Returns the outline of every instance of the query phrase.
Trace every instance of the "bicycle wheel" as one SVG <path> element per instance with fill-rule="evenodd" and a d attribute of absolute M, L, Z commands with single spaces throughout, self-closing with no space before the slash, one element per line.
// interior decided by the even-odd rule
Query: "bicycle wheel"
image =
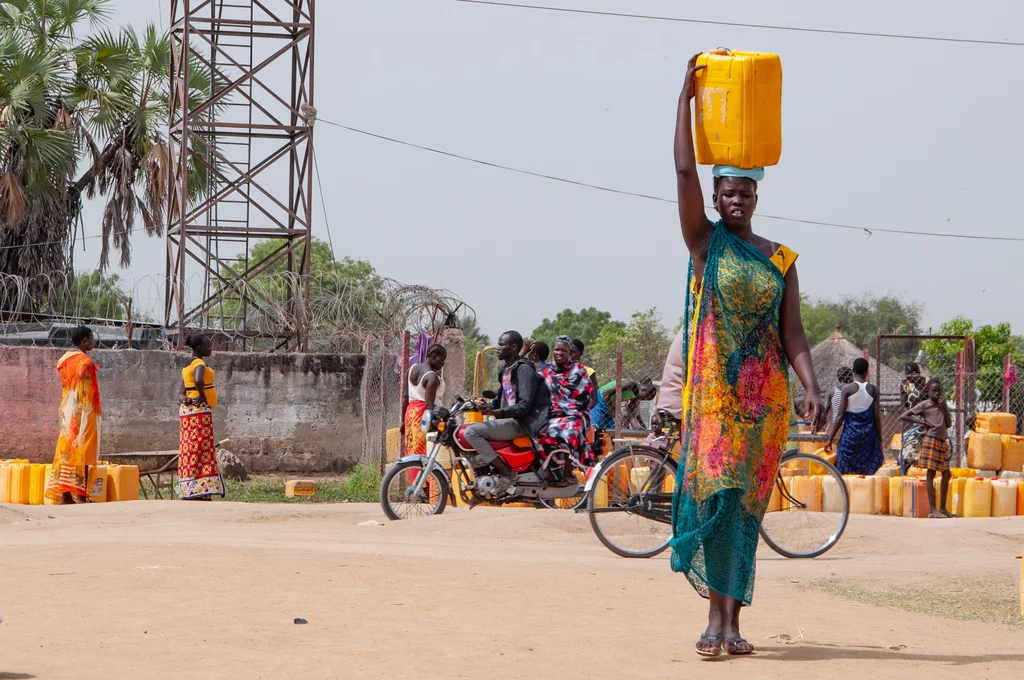
<path fill-rule="evenodd" d="M 386 474 L 381 483 L 380 492 L 380 502 L 385 513 L 390 520 L 406 519 L 413 517 L 440 514 L 444 511 L 449 492 L 448 485 L 443 474 L 436 468 L 431 471 L 431 475 L 424 483 L 418 495 L 413 498 L 412 491 L 417 478 L 423 470 L 423 464 L 417 460 L 393 466 Z"/>
<path fill-rule="evenodd" d="M 573 471 L 579 483 L 578 491 L 575 495 L 563 498 L 551 499 L 540 499 L 540 503 L 545 507 L 551 509 L 561 509 L 574 510 L 583 506 L 587 500 L 587 496 L 584 487 L 586 481 L 584 472 L 577 469 Z"/>
<path fill-rule="evenodd" d="M 788 558 L 812 558 L 823 554 L 835 545 L 846 528 L 849 516 L 849 496 L 843 477 L 831 463 L 812 454 L 789 452 L 783 455 L 772 498 L 761 525 L 760 534 L 766 544 L 779 554 Z"/>
<path fill-rule="evenodd" d="M 620 448 L 610 454 L 602 463 L 587 499 L 591 525 L 599 540 L 611 551 L 623 557 L 644 558 L 656 555 L 665 550 L 671 537 L 671 505 L 676 479 L 676 464 L 671 455 L 661 449 L 638 444 Z"/>

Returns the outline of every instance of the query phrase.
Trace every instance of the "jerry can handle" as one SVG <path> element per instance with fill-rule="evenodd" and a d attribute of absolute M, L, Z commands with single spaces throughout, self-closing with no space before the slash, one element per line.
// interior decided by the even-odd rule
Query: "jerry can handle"
<path fill-rule="evenodd" d="M 719 46 L 718 48 L 709 51 L 709 54 L 722 55 L 726 56 L 730 55 L 732 51 L 727 48 Z"/>

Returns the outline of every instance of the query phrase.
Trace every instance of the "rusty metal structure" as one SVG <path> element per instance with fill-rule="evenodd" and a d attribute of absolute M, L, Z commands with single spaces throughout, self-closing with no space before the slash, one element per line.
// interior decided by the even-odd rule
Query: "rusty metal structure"
<path fill-rule="evenodd" d="M 247 328 L 247 317 L 271 302 L 266 292 L 249 284 L 262 273 L 284 273 L 287 322 L 273 332 L 280 349 L 304 349 L 307 343 L 313 155 L 314 0 L 170 0 L 171 76 L 169 138 L 171 177 L 168 188 L 165 324 L 181 348 L 188 328 L 216 329 L 244 344 L 246 338 L 267 333 Z M 197 92 L 189 74 L 200 70 L 209 75 L 209 92 Z M 271 240 L 275 247 L 253 260 L 250 247 L 259 240 Z"/>

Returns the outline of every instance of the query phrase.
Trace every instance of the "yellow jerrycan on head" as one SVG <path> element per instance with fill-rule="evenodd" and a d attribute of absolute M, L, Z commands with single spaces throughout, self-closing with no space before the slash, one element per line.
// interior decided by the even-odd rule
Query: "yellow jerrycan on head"
<path fill-rule="evenodd" d="M 780 160 L 782 149 L 782 69 L 780 57 L 776 54 L 735 51 L 717 49 L 700 55 L 695 64 L 706 66 L 696 73 L 695 91 L 694 140 L 697 163 L 708 165 L 725 165 L 747 169 L 776 165 Z"/>

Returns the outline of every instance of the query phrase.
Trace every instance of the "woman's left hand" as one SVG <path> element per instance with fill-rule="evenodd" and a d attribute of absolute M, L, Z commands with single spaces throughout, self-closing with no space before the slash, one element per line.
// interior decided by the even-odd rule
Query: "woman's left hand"
<path fill-rule="evenodd" d="M 816 433 L 823 428 L 826 417 L 826 412 L 823 400 L 819 395 L 813 395 L 809 393 L 805 396 L 804 403 L 804 417 L 812 427 L 812 431 Z"/>

